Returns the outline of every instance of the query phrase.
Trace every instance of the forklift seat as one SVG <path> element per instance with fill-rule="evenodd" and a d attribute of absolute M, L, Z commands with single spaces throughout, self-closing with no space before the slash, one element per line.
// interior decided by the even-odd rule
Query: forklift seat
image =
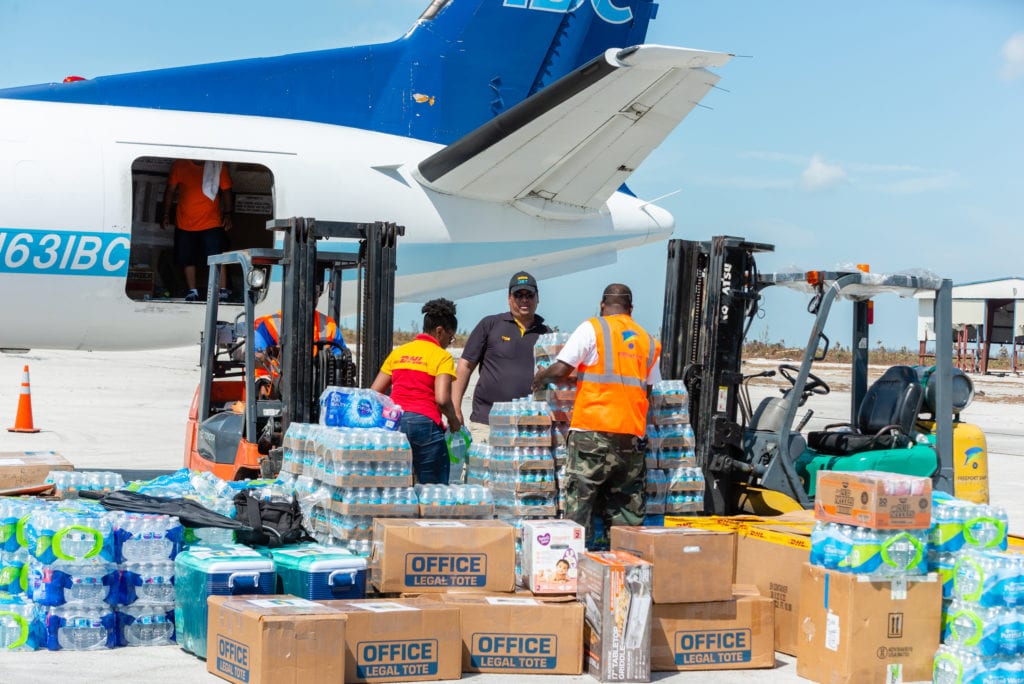
<path fill-rule="evenodd" d="M 827 426 L 825 430 L 808 433 L 808 446 L 819 453 L 840 456 L 844 456 L 866 451 L 908 447 L 912 441 L 911 432 L 922 406 L 924 391 L 916 372 L 910 366 L 893 366 L 886 371 L 868 390 L 858 410 L 857 431 L 834 430 L 838 425 Z"/>

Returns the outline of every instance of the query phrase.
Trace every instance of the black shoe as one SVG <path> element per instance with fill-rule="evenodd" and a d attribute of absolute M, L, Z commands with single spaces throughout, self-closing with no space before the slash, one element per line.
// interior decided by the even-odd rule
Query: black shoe
<path fill-rule="evenodd" d="M 187 302 L 194 302 L 199 300 L 199 293 L 197 289 L 191 289 L 186 295 L 184 299 Z"/>

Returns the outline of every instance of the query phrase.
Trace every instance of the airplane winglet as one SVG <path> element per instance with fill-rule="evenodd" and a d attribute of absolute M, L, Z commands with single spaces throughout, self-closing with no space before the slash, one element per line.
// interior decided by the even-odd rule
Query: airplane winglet
<path fill-rule="evenodd" d="M 726 64 L 731 54 L 654 45 L 644 45 L 621 49 L 614 48 L 419 163 L 417 179 L 438 192 L 497 202 L 551 202 L 588 211 L 596 211 L 717 82 L 719 76 L 705 69 Z"/>

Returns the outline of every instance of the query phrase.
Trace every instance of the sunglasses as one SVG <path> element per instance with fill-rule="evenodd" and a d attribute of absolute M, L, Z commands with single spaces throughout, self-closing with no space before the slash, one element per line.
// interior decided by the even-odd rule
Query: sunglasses
<path fill-rule="evenodd" d="M 522 290 L 513 293 L 513 297 L 517 299 L 525 299 L 530 300 L 536 298 L 536 293 L 528 291 Z"/>

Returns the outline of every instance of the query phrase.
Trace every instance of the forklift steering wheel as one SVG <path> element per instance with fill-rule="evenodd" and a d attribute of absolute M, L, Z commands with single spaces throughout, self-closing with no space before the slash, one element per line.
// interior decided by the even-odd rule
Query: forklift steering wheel
<path fill-rule="evenodd" d="M 806 382 L 803 390 L 805 394 L 811 394 L 826 395 L 830 393 L 830 387 L 825 381 L 812 373 L 808 373 Z M 782 364 L 778 368 L 780 374 L 793 385 L 795 386 L 799 368 L 788 364 Z"/>

